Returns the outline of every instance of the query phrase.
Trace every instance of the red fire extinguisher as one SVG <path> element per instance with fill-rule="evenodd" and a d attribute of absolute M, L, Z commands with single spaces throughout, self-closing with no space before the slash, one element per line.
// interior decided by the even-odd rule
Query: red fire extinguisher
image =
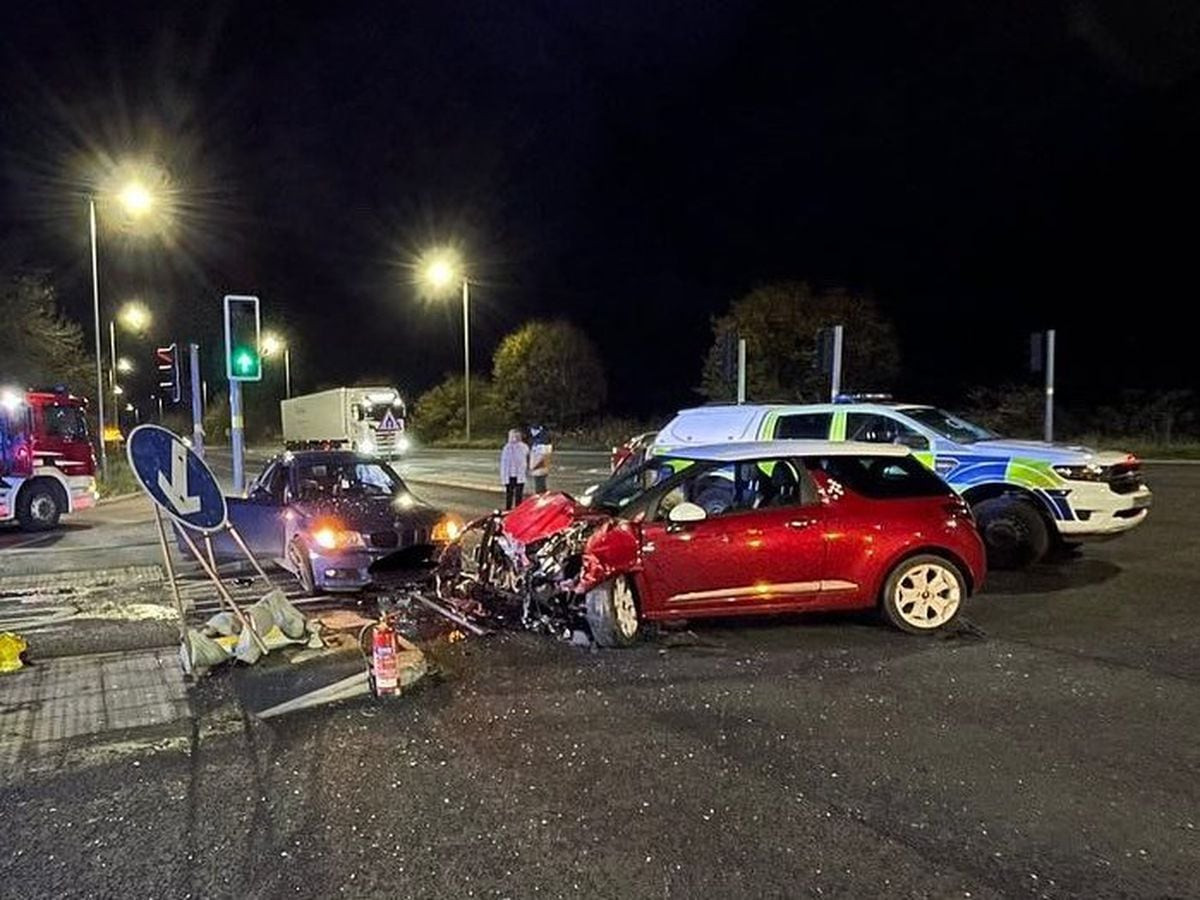
<path fill-rule="evenodd" d="M 399 693 L 398 667 L 395 634 L 385 616 L 374 627 L 372 641 L 372 666 L 376 696 L 391 696 Z"/>

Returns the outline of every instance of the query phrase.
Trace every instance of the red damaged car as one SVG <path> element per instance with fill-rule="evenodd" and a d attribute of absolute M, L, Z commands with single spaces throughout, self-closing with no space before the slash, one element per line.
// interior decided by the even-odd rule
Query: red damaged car
<path fill-rule="evenodd" d="M 449 599 L 518 610 L 524 625 L 565 634 L 585 625 L 600 646 L 626 646 L 638 638 L 643 622 L 784 612 L 878 608 L 891 624 L 910 633 L 929 633 L 948 626 L 984 579 L 985 554 L 968 507 L 945 483 L 900 446 L 844 442 L 778 441 L 689 448 L 653 458 L 605 483 L 582 504 L 565 494 L 536 495 L 509 513 L 477 521 L 443 559 L 440 588 Z"/>

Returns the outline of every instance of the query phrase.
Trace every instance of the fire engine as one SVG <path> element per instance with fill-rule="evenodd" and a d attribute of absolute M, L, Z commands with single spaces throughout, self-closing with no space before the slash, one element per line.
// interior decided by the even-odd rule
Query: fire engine
<path fill-rule="evenodd" d="M 61 515 L 92 507 L 97 500 L 95 455 L 88 434 L 85 399 L 69 394 L 64 390 L 27 392 L 5 389 L 0 391 L 0 523 L 16 521 L 26 530 L 37 531 L 55 528 Z"/>

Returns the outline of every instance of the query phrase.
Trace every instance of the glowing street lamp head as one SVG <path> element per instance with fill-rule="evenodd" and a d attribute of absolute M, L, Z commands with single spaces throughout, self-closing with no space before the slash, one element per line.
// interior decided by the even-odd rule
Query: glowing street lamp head
<path fill-rule="evenodd" d="M 286 345 L 282 339 L 277 335 L 272 333 L 268 333 L 263 336 L 261 343 L 261 351 L 264 356 L 272 356 L 283 351 Z"/>
<path fill-rule="evenodd" d="M 117 361 L 117 371 L 120 373 L 128 373 L 133 371 L 133 363 L 126 357 L 120 357 Z"/>
<path fill-rule="evenodd" d="M 418 265 L 418 273 L 421 282 L 433 292 L 443 292 L 463 280 L 464 274 L 460 261 L 453 250 L 443 249 L 426 253 Z"/>
<path fill-rule="evenodd" d="M 138 302 L 131 302 L 126 304 L 118 311 L 118 319 L 124 328 L 134 332 L 142 332 L 148 327 L 150 320 L 150 313 L 144 305 Z"/>
<path fill-rule="evenodd" d="M 148 212 L 153 204 L 153 198 L 149 190 L 141 182 L 131 181 L 124 185 L 120 191 L 118 197 L 122 205 L 128 214 L 134 217 L 139 217 Z"/>

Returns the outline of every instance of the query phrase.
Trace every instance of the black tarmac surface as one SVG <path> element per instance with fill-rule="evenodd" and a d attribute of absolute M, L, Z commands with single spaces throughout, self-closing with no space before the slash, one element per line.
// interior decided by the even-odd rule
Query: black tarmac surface
<path fill-rule="evenodd" d="M 1200 466 L 1152 468 L 1157 504 L 1147 524 L 1132 535 L 1023 574 L 996 574 L 953 636 L 925 640 L 896 633 L 866 618 L 831 617 L 694 625 L 624 652 L 595 652 L 520 633 L 463 642 L 438 651 L 439 674 L 393 702 L 356 701 L 261 724 L 240 711 L 230 677 L 216 675 L 194 692 L 194 720 L 147 733 L 108 735 L 85 767 L 39 766 L 0 773 L 0 896 L 89 896 L 622 896 L 1192 897 L 1200 877 L 1200 613 Z"/>

